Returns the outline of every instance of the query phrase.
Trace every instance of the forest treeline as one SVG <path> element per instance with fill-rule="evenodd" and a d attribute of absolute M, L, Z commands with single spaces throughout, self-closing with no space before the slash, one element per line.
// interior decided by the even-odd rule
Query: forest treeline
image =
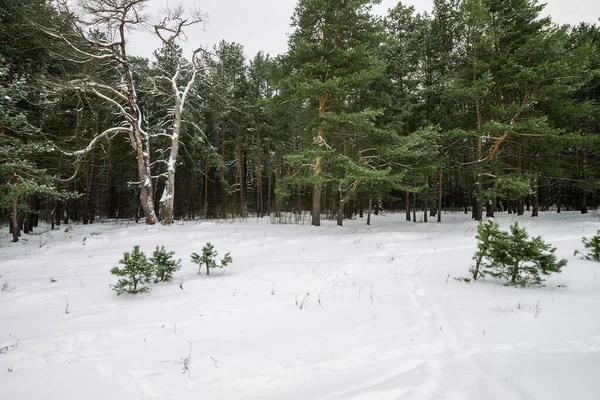
<path fill-rule="evenodd" d="M 462 210 L 479 220 L 500 211 L 537 216 L 541 209 L 575 209 L 585 212 L 600 202 L 600 27 L 590 24 L 559 26 L 541 15 L 544 6 L 536 0 L 435 0 L 432 13 L 420 13 L 400 2 L 382 18 L 371 13 L 374 0 L 299 0 L 294 13 L 288 53 L 273 58 L 261 52 L 247 59 L 242 45 L 223 41 L 210 49 L 199 49 L 189 56 L 180 46 L 186 30 L 206 17 L 176 7 L 153 19 L 144 17 L 143 6 L 152 0 L 88 0 L 75 5 L 47 0 L 0 0 L 0 217 L 11 226 L 16 241 L 21 231 L 30 232 L 42 217 L 55 225 L 71 221 L 88 223 L 107 218 L 140 218 L 151 224 L 182 219 L 270 216 L 276 220 L 281 211 L 312 211 L 312 225 L 319 225 L 321 218 L 347 219 L 384 209 L 405 210 L 407 220 L 441 219 L 441 210 Z M 130 29 L 150 28 L 162 43 L 151 60 L 135 56 L 129 40 Z"/>

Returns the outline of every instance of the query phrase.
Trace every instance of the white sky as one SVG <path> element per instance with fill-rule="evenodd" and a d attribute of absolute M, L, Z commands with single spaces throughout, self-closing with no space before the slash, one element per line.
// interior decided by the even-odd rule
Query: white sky
<path fill-rule="evenodd" d="M 203 30 L 198 27 L 188 30 L 188 42 L 183 46 L 189 49 L 201 47 L 209 48 L 221 40 L 243 44 L 247 58 L 251 58 L 260 50 L 275 56 L 287 51 L 287 34 L 291 32 L 290 21 L 297 0 L 151 0 L 146 11 L 152 15 L 157 15 L 159 10 L 166 6 L 181 3 L 187 8 L 193 7 L 209 15 L 209 21 Z M 596 23 L 600 18 L 600 0 L 544 0 L 547 4 L 545 14 L 551 15 L 554 22 L 562 24 L 584 22 Z M 150 34 L 135 33 L 131 52 L 150 58 L 153 50 L 160 45 Z M 418 12 L 432 10 L 433 0 L 406 0 L 402 2 L 407 5 L 414 5 Z M 379 14 L 384 15 L 388 9 L 396 5 L 398 0 L 384 0 L 374 10 Z"/>

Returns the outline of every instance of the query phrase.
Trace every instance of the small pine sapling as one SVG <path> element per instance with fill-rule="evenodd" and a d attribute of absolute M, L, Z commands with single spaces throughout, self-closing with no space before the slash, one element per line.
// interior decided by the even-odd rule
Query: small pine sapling
<path fill-rule="evenodd" d="M 117 285 L 112 285 L 113 290 L 119 295 L 124 293 L 135 294 L 148 292 L 150 288 L 141 285 L 152 283 L 153 277 L 153 268 L 144 253 L 140 251 L 139 246 L 135 246 L 132 253 L 125 252 L 122 260 L 118 262 L 124 266 L 121 268 L 115 267 L 110 270 L 111 274 L 124 278 L 118 280 Z"/>
<path fill-rule="evenodd" d="M 170 282 L 175 272 L 181 268 L 181 260 L 176 261 L 173 257 L 176 252 L 167 252 L 163 245 L 159 249 L 158 245 L 152 256 L 149 260 L 153 267 L 155 278 L 155 283 L 162 282 Z"/>
<path fill-rule="evenodd" d="M 202 265 L 206 265 L 206 271 L 208 276 L 210 272 L 210 268 L 222 268 L 229 264 L 233 261 L 229 253 L 225 254 L 224 258 L 220 262 L 220 264 L 217 263 L 216 258 L 218 254 L 214 247 L 211 243 L 207 243 L 202 250 L 202 256 L 196 253 L 192 253 L 191 257 L 191 261 L 199 265 L 198 274 L 201 274 Z"/>
<path fill-rule="evenodd" d="M 497 278 L 503 278 L 508 280 L 508 285 L 519 285 L 524 287 L 529 284 L 538 284 L 542 282 L 542 275 L 549 275 L 554 272 L 559 272 L 567 263 L 566 259 L 558 260 L 555 255 L 556 248 L 544 242 L 540 236 L 530 239 L 526 230 L 515 223 L 510 228 L 510 232 L 501 232 L 493 242 L 488 258 L 489 262 L 486 267 L 489 274 Z"/>
<path fill-rule="evenodd" d="M 489 263 L 490 259 L 489 255 L 493 245 L 493 242 L 503 233 L 499 230 L 499 226 L 494 220 L 489 220 L 485 222 L 480 222 L 477 228 L 477 232 L 476 239 L 478 240 L 477 251 L 473 257 L 475 264 L 470 270 L 472 276 L 472 280 L 475 281 L 484 276 L 484 271 L 486 267 L 490 267 Z"/>
<path fill-rule="evenodd" d="M 581 255 L 588 260 L 600 261 L 600 230 L 598 230 L 596 235 L 589 239 L 584 237 L 582 240 L 584 245 L 587 250 L 585 254 L 576 249 L 574 255 L 580 254 Z"/>

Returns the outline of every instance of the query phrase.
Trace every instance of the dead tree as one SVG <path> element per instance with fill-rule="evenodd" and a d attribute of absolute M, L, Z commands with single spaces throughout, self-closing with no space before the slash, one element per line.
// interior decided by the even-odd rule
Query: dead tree
<path fill-rule="evenodd" d="M 83 150 L 67 153 L 74 156 L 81 156 L 91 151 L 99 141 L 118 133 L 125 133 L 129 135 L 131 145 L 135 151 L 139 181 L 141 206 L 147 223 L 151 225 L 157 222 L 153 199 L 150 139 L 148 132 L 144 128 L 144 119 L 138 101 L 132 66 L 128 50 L 127 31 L 144 23 L 144 18 L 141 12 L 147 0 L 80 0 L 75 7 L 66 0 L 61 0 L 58 5 L 61 11 L 69 16 L 70 31 L 41 27 L 49 34 L 63 40 L 71 51 L 75 62 L 97 62 L 115 71 L 121 78 L 119 85 L 112 86 L 86 78 L 70 81 L 70 87 L 90 93 L 112 105 L 122 119 L 120 124 L 96 135 Z"/>
<path fill-rule="evenodd" d="M 164 80 L 169 83 L 172 97 L 174 101 L 172 116 L 172 125 L 167 135 L 170 140 L 169 158 L 167 162 L 166 183 L 160 200 L 159 217 L 161 222 L 165 224 L 173 224 L 174 215 L 175 181 L 176 167 L 179 151 L 181 128 L 183 121 L 182 117 L 187 98 L 198 76 L 202 71 L 200 58 L 196 56 L 202 51 L 197 49 L 192 56 L 191 69 L 191 75 L 183 87 L 180 83 L 183 76 L 183 70 L 186 66 L 185 61 L 178 52 L 177 42 L 185 35 L 184 30 L 188 27 L 206 21 L 205 16 L 197 12 L 190 13 L 190 17 L 186 18 L 183 7 L 180 6 L 174 9 L 169 9 L 162 11 L 166 15 L 154 28 L 156 35 L 161 39 L 164 49 L 174 55 L 174 73 L 170 74 L 164 70 L 160 71 L 162 74 L 155 78 L 159 80 Z"/>

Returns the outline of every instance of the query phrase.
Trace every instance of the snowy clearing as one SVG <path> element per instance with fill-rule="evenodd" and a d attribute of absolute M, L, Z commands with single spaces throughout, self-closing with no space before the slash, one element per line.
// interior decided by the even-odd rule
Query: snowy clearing
<path fill-rule="evenodd" d="M 371 228 L 362 220 L 348 221 L 342 229 L 329 220 L 321 228 L 297 225 L 271 225 L 267 219 L 232 223 L 188 223 L 169 227 L 104 223 L 27 236 L 18 244 L 10 244 L 4 228 L 0 240 L 0 395 L 5 400 L 146 399 L 317 399 L 321 400 L 438 399 L 597 399 L 600 388 L 600 264 L 573 257 L 574 249 L 582 249 L 581 236 L 592 236 L 600 226 L 598 214 L 543 213 L 539 219 L 519 217 L 531 235 L 540 235 L 559 249 L 556 256 L 570 260 L 563 274 L 550 276 L 546 286 L 524 289 L 507 287 L 490 280 L 473 284 L 460 283 L 453 278 L 467 275 L 475 245 L 476 224 L 463 214 L 444 214 L 444 223 L 417 224 L 405 222 L 403 214 L 375 217 Z M 162 244 L 184 262 L 171 283 L 154 285 L 150 294 L 117 297 L 108 287 L 117 281 L 108 271 L 136 244 L 147 254 Z M 231 251 L 233 266 L 200 276 L 188 257 L 210 240 L 220 254 Z M 504 230 L 518 217 L 501 215 L 498 220 Z"/>

